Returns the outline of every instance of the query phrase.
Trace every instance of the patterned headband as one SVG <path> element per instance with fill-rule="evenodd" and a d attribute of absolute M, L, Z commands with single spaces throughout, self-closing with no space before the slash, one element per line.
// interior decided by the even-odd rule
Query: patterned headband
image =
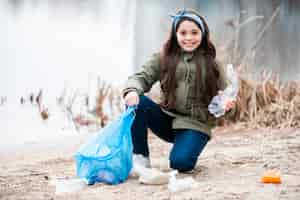
<path fill-rule="evenodd" d="M 204 24 L 202 20 L 198 15 L 191 13 L 189 13 L 184 10 L 185 11 L 183 11 L 176 15 L 171 15 L 172 19 L 173 17 L 173 22 L 174 30 L 176 30 L 178 23 L 182 18 L 187 18 L 192 20 L 197 23 L 200 27 L 201 30 L 204 35 L 205 33 L 205 28 Z"/>

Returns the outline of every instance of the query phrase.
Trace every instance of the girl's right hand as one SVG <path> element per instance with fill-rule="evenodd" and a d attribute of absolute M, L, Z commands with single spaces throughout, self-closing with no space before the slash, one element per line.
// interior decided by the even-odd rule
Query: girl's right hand
<path fill-rule="evenodd" d="M 127 93 L 124 98 L 125 103 L 127 106 L 131 106 L 138 105 L 139 101 L 139 96 L 137 92 L 135 91 L 131 91 Z"/>

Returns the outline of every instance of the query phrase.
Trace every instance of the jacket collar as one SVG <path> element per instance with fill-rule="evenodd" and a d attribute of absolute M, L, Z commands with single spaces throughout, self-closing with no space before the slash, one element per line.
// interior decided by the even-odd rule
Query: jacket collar
<path fill-rule="evenodd" d="M 193 58 L 194 54 L 193 52 L 184 52 L 183 50 L 183 57 L 184 61 L 189 61 Z"/>
<path fill-rule="evenodd" d="M 186 52 L 182 50 L 181 49 L 182 56 L 184 60 L 184 61 L 188 61 L 192 60 L 194 56 L 194 52 Z M 200 55 L 204 55 L 205 53 L 205 51 L 204 50 L 200 50 Z"/>

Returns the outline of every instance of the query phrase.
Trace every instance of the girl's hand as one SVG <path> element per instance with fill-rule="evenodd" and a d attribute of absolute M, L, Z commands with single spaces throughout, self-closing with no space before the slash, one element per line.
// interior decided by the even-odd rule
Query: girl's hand
<path fill-rule="evenodd" d="M 230 98 L 229 98 L 227 99 L 226 99 L 224 104 L 225 106 L 225 112 L 226 112 L 234 108 L 235 108 L 236 104 L 236 101 Z M 223 91 L 218 91 L 218 95 L 222 95 L 223 93 Z"/>
<path fill-rule="evenodd" d="M 137 92 L 135 91 L 131 91 L 127 93 L 124 98 L 125 104 L 128 106 L 133 106 L 138 104 L 139 102 L 139 96 Z"/>
<path fill-rule="evenodd" d="M 231 99 L 227 99 L 225 103 L 225 110 L 226 112 L 232 109 L 236 106 L 236 101 Z"/>

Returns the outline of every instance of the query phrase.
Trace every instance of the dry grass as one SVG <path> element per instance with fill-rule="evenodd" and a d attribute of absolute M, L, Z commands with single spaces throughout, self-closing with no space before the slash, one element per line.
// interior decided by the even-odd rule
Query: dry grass
<path fill-rule="evenodd" d="M 300 128 L 300 81 L 291 81 L 284 83 L 280 81 L 279 77 L 270 71 L 263 70 L 259 79 L 255 81 L 247 76 L 248 72 L 239 72 L 239 93 L 237 98 L 236 111 L 234 115 L 228 120 L 235 122 L 241 122 L 242 125 L 251 128 L 289 128 L 291 127 Z M 95 112 L 97 120 L 101 127 L 105 126 L 109 119 L 108 114 L 104 112 L 104 101 L 108 100 L 110 108 L 115 114 L 121 113 L 123 109 L 121 99 L 121 91 L 113 87 L 99 78 L 98 81 L 98 94 L 96 104 Z M 148 95 L 148 96 L 157 102 L 159 102 L 159 86 L 155 86 Z"/>
<path fill-rule="evenodd" d="M 246 126 L 255 128 L 259 127 L 282 128 L 295 127 L 300 128 L 300 82 L 294 81 L 290 81 L 286 83 L 282 83 L 276 75 L 271 72 L 263 71 L 260 79 L 256 81 L 245 78 L 241 73 L 239 79 L 240 84 L 239 87 L 239 94 L 238 94 L 236 111 L 235 115 L 230 119 L 234 121 L 244 122 Z"/>
<path fill-rule="evenodd" d="M 98 95 L 96 98 L 96 115 L 100 123 L 101 127 L 104 127 L 106 124 L 108 120 L 108 116 L 107 115 L 104 111 L 103 106 L 105 99 L 108 98 L 108 95 L 111 88 L 111 86 L 104 81 L 99 78 L 101 77 L 98 77 L 98 87 L 97 92 L 98 90 Z"/>
<path fill-rule="evenodd" d="M 98 94 L 96 98 L 96 106 L 95 110 L 96 112 L 96 116 L 101 127 L 104 127 L 113 116 L 109 116 L 108 114 L 104 112 L 104 101 L 108 101 L 109 110 L 111 110 L 111 115 L 116 115 L 120 114 L 123 110 L 123 107 L 121 97 L 121 91 L 118 89 L 109 84 L 105 81 L 98 77 L 98 85 L 97 92 Z"/>

